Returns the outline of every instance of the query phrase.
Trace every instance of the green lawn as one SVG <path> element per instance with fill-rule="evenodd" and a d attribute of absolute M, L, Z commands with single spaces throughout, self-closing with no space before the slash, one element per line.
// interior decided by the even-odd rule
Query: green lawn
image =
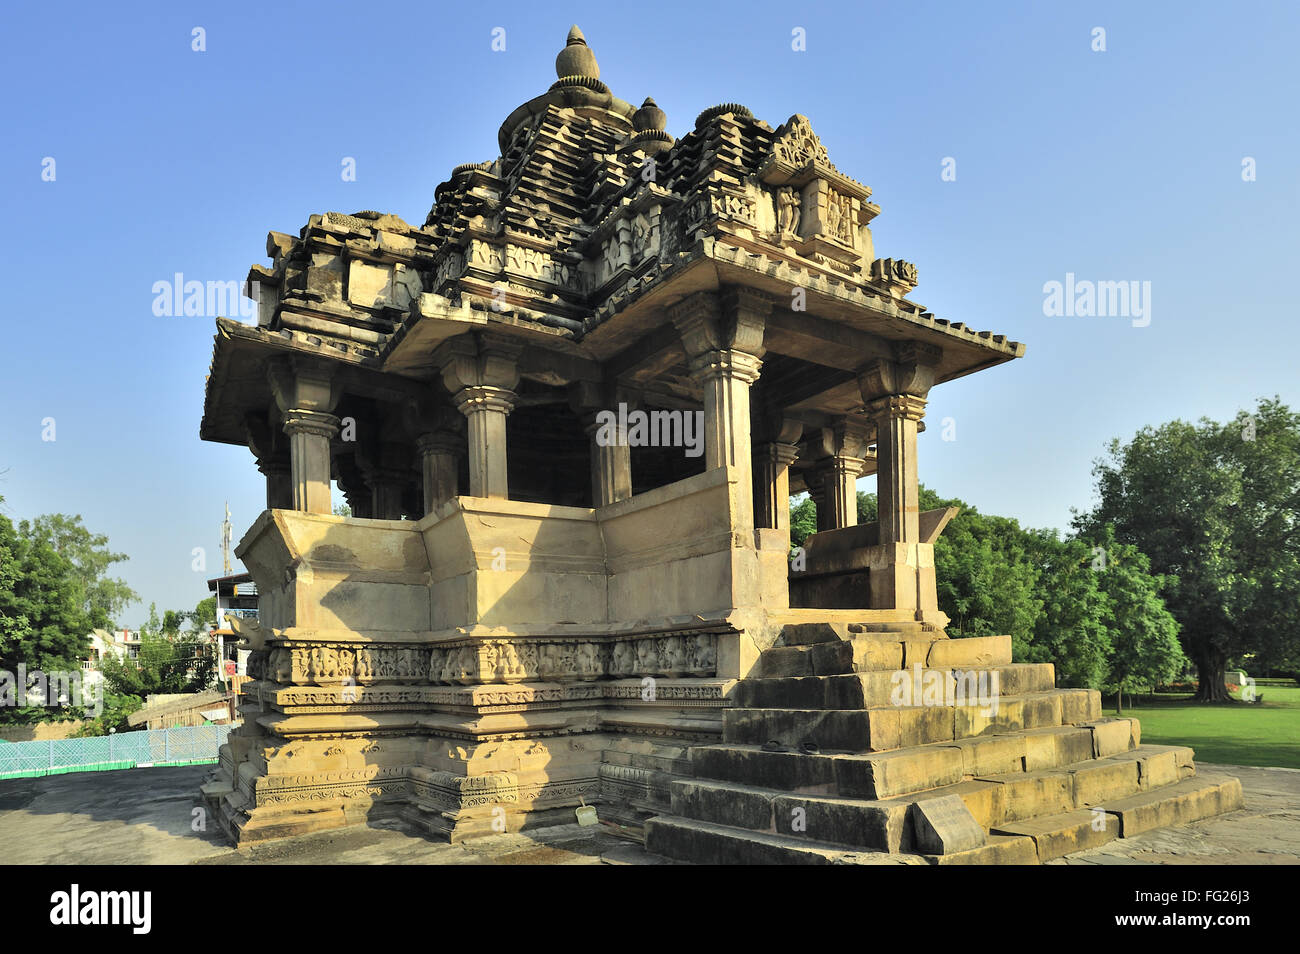
<path fill-rule="evenodd" d="M 1204 705 L 1192 703 L 1190 695 L 1137 695 L 1132 703 L 1125 697 L 1124 715 L 1139 718 L 1142 741 L 1157 744 L 1185 744 L 1193 747 L 1198 761 L 1245 765 L 1300 768 L 1300 687 L 1259 686 L 1262 704 Z M 1116 715 L 1113 705 L 1103 710 L 1106 716 Z"/>

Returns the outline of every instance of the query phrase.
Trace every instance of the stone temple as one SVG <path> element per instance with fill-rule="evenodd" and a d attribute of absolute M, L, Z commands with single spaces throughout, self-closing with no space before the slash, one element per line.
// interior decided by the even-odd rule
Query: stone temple
<path fill-rule="evenodd" d="M 556 60 L 557 81 L 504 119 L 497 158 L 455 167 L 421 226 L 375 211 L 313 215 L 297 236 L 269 233 L 269 265 L 249 272 L 261 303 L 257 326 L 219 318 L 201 428 L 202 439 L 248 447 L 266 478 L 266 507 L 236 548 L 261 593 L 243 716 L 202 796 L 228 833 L 241 844 L 396 816 L 450 839 L 571 821 L 585 803 L 604 820 L 643 830 L 650 851 L 690 861 L 1031 862 L 1240 806 L 1237 780 L 1196 776 L 1190 748 L 1142 745 L 1135 719 L 1103 719 L 1097 691 L 1055 688 L 1052 665 L 1012 663 L 1010 637 L 949 639 L 937 604 L 932 545 L 954 512 L 918 511 L 917 440 L 931 387 L 1021 357 L 1024 345 L 935 316 L 910 300 L 918 268 L 874 251 L 872 190 L 836 169 L 807 118 L 797 114 L 775 128 L 734 102 L 706 108 L 679 139 L 651 98 L 637 107 L 612 95 L 576 26 Z M 788 497 L 805 491 L 816 499 L 819 529 L 791 556 Z M 879 522 L 857 524 L 855 481 L 875 474 Z M 332 514 L 331 481 L 351 505 L 351 517 Z"/>

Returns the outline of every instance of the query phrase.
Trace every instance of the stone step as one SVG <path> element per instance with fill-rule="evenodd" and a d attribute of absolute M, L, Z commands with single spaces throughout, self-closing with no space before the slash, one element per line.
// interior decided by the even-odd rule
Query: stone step
<path fill-rule="evenodd" d="M 806 646 L 839 641 L 847 641 L 850 637 L 848 622 L 810 622 L 788 623 L 781 628 L 780 644 L 787 647 Z"/>
<path fill-rule="evenodd" d="M 881 800 L 959 782 L 963 779 L 964 752 L 957 746 L 923 746 L 892 752 L 869 754 L 811 754 L 763 751 L 759 746 L 721 744 L 692 749 L 692 757 L 696 778 L 777 790 L 788 793 L 837 796 Z"/>
<path fill-rule="evenodd" d="M 1184 747 L 1148 747 L 1120 752 L 1098 746 L 1111 740 L 1110 724 L 1130 720 L 1098 720 L 1107 731 L 1094 739 L 1094 724 L 988 735 L 868 753 L 802 753 L 794 746 L 783 752 L 764 751 L 758 743 L 731 742 L 694 748 L 689 752 L 695 777 L 793 792 L 876 798 L 888 798 L 949 786 L 968 778 L 982 778 L 997 786 L 1026 775 L 1082 765 L 1113 757 L 1130 763 L 1139 788 L 1166 783 L 1172 776 L 1184 777 L 1191 769 L 1191 750 Z M 830 720 L 862 716 L 862 712 L 813 709 L 798 730 L 826 728 L 832 722 L 813 723 L 811 717 L 820 716 Z M 1007 819 L 999 813 L 985 813 L 985 826 Z M 899 710 L 869 710 L 868 715 Z"/>
<path fill-rule="evenodd" d="M 853 672 L 854 657 L 852 644 L 844 640 L 808 645 L 784 646 L 770 648 L 761 654 L 751 678 L 770 678 L 827 675 Z"/>
<path fill-rule="evenodd" d="M 1011 771 L 1006 773 L 970 776 L 967 772 L 962 780 L 931 788 L 882 797 L 881 805 L 902 805 L 949 795 L 959 795 L 981 826 L 990 831 L 1002 830 L 1010 823 L 1109 805 L 1113 801 L 1146 791 L 1141 765 L 1145 763 L 1172 763 L 1191 751 L 1180 747 L 1171 747 L 1169 752 L 1136 750 L 1127 757 L 1092 759 L 1038 771 Z M 898 776 L 886 783 L 898 788 Z"/>
<path fill-rule="evenodd" d="M 917 620 L 893 621 L 869 621 L 858 623 L 850 623 L 847 627 L 850 633 L 905 633 L 940 632 L 931 625 Z"/>
<path fill-rule="evenodd" d="M 766 832 L 759 832 L 676 816 L 659 816 L 646 822 L 646 850 L 672 859 L 702 864 L 925 864 L 926 860 L 919 856 L 846 849 L 842 846 Z"/>
<path fill-rule="evenodd" d="M 793 794 L 774 789 L 703 779 L 676 781 L 672 787 L 672 810 L 674 815 L 731 827 L 787 835 L 794 838 L 876 850 L 897 852 L 910 842 L 906 827 L 908 806 L 841 797 Z"/>
<path fill-rule="evenodd" d="M 808 708 L 848 709 L 901 705 L 930 704 L 934 701 L 966 699 L 981 700 L 997 695 L 1017 695 L 1054 690 L 1054 667 L 1050 664 L 1010 664 L 985 668 L 961 670 L 921 668 L 853 672 L 837 674 L 804 674 L 745 679 L 739 682 L 730 695 L 731 705 L 741 708 Z"/>
<path fill-rule="evenodd" d="M 1193 759 L 1194 754 L 1192 748 L 1184 746 L 1167 746 L 1146 744 L 1121 754 L 1107 757 L 1114 760 L 1135 760 L 1138 764 L 1139 778 L 1143 791 L 1165 787 L 1195 776 L 1196 771 Z"/>
<path fill-rule="evenodd" d="M 1183 824 L 1242 807 L 1240 782 L 1225 776 L 1205 776 L 1169 781 L 1195 769 L 1189 747 L 1149 745 L 1038 771 L 1018 771 L 973 777 L 961 773 L 965 765 L 1011 761 L 1026 732 L 870 755 L 781 753 L 740 746 L 705 746 L 690 751 L 697 774 L 722 772 L 740 775 L 745 779 L 696 778 L 672 782 L 672 817 L 653 819 L 672 828 L 661 836 L 665 849 L 647 847 L 671 858 L 708 863 L 827 863 L 1034 864 L 1157 828 Z M 918 853 L 925 844 L 921 804 L 951 796 L 959 797 L 976 825 L 989 834 L 985 845 L 938 855 Z M 1092 725 L 1072 727 L 1069 738 L 1092 741 Z M 1076 741 L 1057 748 L 1061 755 L 1080 750 Z M 945 784 L 921 790 L 915 786 L 945 778 Z M 697 836 L 701 846 L 690 848 L 691 836 Z M 1102 725 L 1125 720 L 1100 720 Z"/>
<path fill-rule="evenodd" d="M 1100 695 L 1093 690 L 1052 690 L 998 698 L 985 705 L 882 706 L 866 709 L 788 708 L 733 707 L 723 711 L 723 742 L 758 745 L 773 740 L 793 749 L 809 738 L 825 751 L 876 752 L 1019 730 L 1086 722 L 1100 717 Z M 849 683 L 837 683 L 837 692 Z"/>
<path fill-rule="evenodd" d="M 1033 839 L 1039 863 L 1072 853 L 1100 846 L 1118 837 L 1118 826 L 1105 811 L 1078 810 L 999 825 L 992 830 L 993 835 L 1023 836 Z"/>
<path fill-rule="evenodd" d="M 971 809 L 991 830 L 1016 822 L 1096 807 L 1107 809 L 1114 803 L 1154 789 L 1147 788 L 1154 777 L 1167 778 L 1175 768 L 1178 754 L 1175 750 L 1160 752 L 1138 749 L 1128 757 L 1103 757 L 1038 771 L 1012 772 L 996 775 L 976 776 L 972 782 L 993 784 L 993 788 L 976 796 L 984 803 L 979 811 Z M 1148 773 L 1144 781 L 1143 765 Z"/>
<path fill-rule="evenodd" d="M 1031 838 L 1017 835 L 991 835 L 983 846 L 951 854 L 922 856 L 927 863 L 934 865 L 1033 865 L 1039 863 L 1035 844 Z"/>
<path fill-rule="evenodd" d="M 986 667 L 1012 664 L 1011 636 L 949 638 L 938 632 L 919 632 L 914 633 L 854 633 L 849 640 L 854 653 L 853 665 L 854 671 L 924 667 L 944 669 Z"/>
<path fill-rule="evenodd" d="M 1153 829 L 1185 824 L 1243 808 L 1241 782 L 1233 777 L 1207 774 L 1186 779 L 1177 783 L 1106 803 L 1100 806 L 1118 820 L 1118 837 L 1129 838 Z"/>

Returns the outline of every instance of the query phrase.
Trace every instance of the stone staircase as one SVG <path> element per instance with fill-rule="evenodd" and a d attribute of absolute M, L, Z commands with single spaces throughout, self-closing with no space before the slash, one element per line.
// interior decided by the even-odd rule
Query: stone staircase
<path fill-rule="evenodd" d="M 1241 785 L 1234 777 L 1197 775 L 1190 747 L 1141 745 L 1138 721 L 1102 717 L 1098 691 L 1055 688 L 1052 664 L 1012 664 L 1009 636 L 951 639 L 918 623 L 794 624 L 784 627 L 778 645 L 764 652 L 751 676 L 737 684 L 724 719 L 723 743 L 689 749 L 694 777 L 671 783 L 671 813 L 646 822 L 646 849 L 675 860 L 720 864 L 1036 864 L 1109 841 L 1238 809 L 1242 803 Z"/>

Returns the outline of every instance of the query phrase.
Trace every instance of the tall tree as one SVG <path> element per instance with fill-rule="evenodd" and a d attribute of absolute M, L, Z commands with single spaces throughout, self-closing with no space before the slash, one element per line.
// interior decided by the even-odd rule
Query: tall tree
<path fill-rule="evenodd" d="M 0 514 L 0 670 L 16 674 L 20 663 L 29 672 L 80 672 L 80 662 L 89 650 L 88 620 L 79 603 L 73 568 L 45 539 L 27 537 L 6 517 Z M 17 686 L 19 706 L 0 706 L 0 722 L 35 722 L 50 718 L 53 713 L 45 708 L 24 705 L 27 686 Z"/>
<path fill-rule="evenodd" d="M 1114 440 L 1094 468 L 1099 503 L 1089 512 L 1075 515 L 1075 526 L 1084 536 L 1097 537 L 1111 524 L 1117 541 L 1134 545 L 1149 557 L 1152 569 L 1164 578 L 1163 598 L 1181 626 L 1182 645 L 1198 669 L 1198 701 L 1230 702 L 1223 675 L 1229 660 L 1251 652 L 1267 660 L 1294 656 L 1300 610 L 1300 417 L 1275 398 L 1259 400 L 1255 411 L 1223 424 L 1204 419 L 1195 425 L 1180 421 L 1142 429 L 1126 445 Z"/>
<path fill-rule="evenodd" d="M 1120 543 L 1114 539 L 1112 528 L 1107 527 L 1105 536 L 1094 542 L 1094 567 L 1100 589 L 1109 601 L 1111 644 L 1107 675 L 1102 688 L 1116 691 L 1118 712 L 1122 715 L 1123 695 L 1139 687 L 1152 687 L 1171 680 L 1182 670 L 1187 661 L 1178 640 L 1179 626 L 1159 593 L 1165 581 L 1149 572 L 1149 559 L 1134 546 Z"/>
<path fill-rule="evenodd" d="M 84 524 L 80 515 L 46 514 L 20 525 L 20 534 L 44 540 L 73 567 L 78 604 L 88 616 L 92 628 L 113 628 L 115 616 L 140 597 L 122 579 L 108 576 L 108 572 L 112 565 L 129 559 L 125 554 L 112 552 L 108 547 L 107 535 L 92 533 Z"/>

